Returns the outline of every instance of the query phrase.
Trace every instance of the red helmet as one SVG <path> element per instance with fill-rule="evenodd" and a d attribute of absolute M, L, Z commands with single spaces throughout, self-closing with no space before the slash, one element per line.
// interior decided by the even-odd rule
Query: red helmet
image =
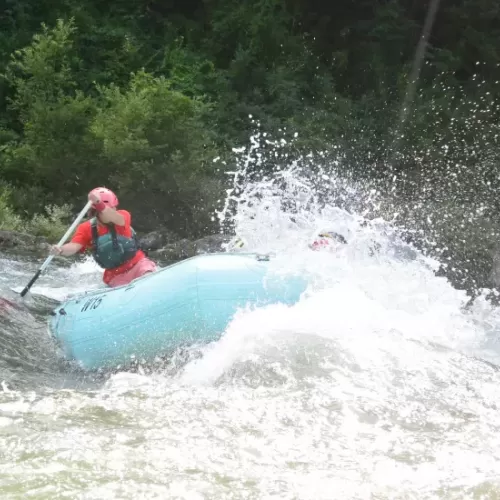
<path fill-rule="evenodd" d="M 310 246 L 313 250 L 317 250 L 328 247 L 335 243 L 347 244 L 347 240 L 343 236 L 338 233 L 331 231 L 327 231 L 325 232 L 321 232 L 318 236 Z"/>
<path fill-rule="evenodd" d="M 117 196 L 110 190 L 103 187 L 99 187 L 92 190 L 89 194 L 93 193 L 98 196 L 103 203 L 112 208 L 118 207 L 119 202 Z"/>

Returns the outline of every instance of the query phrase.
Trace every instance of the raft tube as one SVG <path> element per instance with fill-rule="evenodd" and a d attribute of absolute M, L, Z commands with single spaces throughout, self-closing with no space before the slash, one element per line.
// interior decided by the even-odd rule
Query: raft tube
<path fill-rule="evenodd" d="M 252 254 L 220 253 L 193 257 L 142 277 L 123 287 L 102 289 L 77 296 L 63 303 L 55 309 L 49 322 L 49 330 L 68 360 L 75 361 L 84 369 L 91 370 L 128 365 L 135 360 L 147 362 L 166 354 L 183 345 L 217 340 L 222 335 L 237 311 L 248 306 L 258 307 L 279 303 L 291 305 L 297 302 L 307 286 L 307 281 L 299 275 L 284 275 L 271 271 L 271 257 Z"/>

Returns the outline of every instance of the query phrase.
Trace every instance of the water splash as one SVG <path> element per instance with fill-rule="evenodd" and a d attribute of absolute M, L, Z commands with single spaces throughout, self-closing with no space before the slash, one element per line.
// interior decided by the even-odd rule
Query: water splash
<path fill-rule="evenodd" d="M 240 151 L 242 166 L 233 172 L 226 202 L 218 215 L 222 226 L 246 239 L 245 250 L 276 254 L 275 264 L 284 272 L 308 272 L 312 286 L 296 306 L 276 305 L 239 311 L 221 340 L 175 357 L 164 371 L 114 374 L 101 386 L 87 390 L 55 390 L 42 393 L 0 390 L 0 446 L 5 452 L 2 464 L 9 475 L 0 485 L 0 492 L 16 487 L 22 496 L 41 492 L 87 498 L 135 498 L 140 494 L 172 498 L 279 498 L 329 499 L 333 490 L 342 498 L 495 498 L 499 493 L 500 443 L 497 389 L 500 382 L 498 338 L 500 315 L 482 296 L 466 309 L 467 293 L 453 287 L 445 277 L 435 276 L 440 263 L 402 240 L 396 209 L 387 218 L 379 215 L 388 205 L 381 190 L 343 175 L 344 160 L 339 156 L 336 164 L 314 156 L 287 161 L 283 146 L 279 162 L 273 141 L 261 133 L 251 151 Z M 317 232 L 326 228 L 342 233 L 349 243 L 331 250 L 313 251 L 308 245 Z"/>
<path fill-rule="evenodd" d="M 259 172 L 263 163 L 262 155 L 254 171 L 249 160 L 229 193 L 230 201 L 218 216 L 246 242 L 243 251 L 273 252 L 290 273 L 299 266 L 316 277 L 310 290 L 296 306 L 277 305 L 240 311 L 221 340 L 205 348 L 203 357 L 191 361 L 172 378 L 179 390 L 218 391 L 218 402 L 247 401 L 247 418 L 233 410 L 251 428 L 255 452 L 277 464 L 282 457 L 314 468 L 319 489 L 307 489 L 304 468 L 292 482 L 283 465 L 278 467 L 284 487 L 281 494 L 298 495 L 302 498 L 321 498 L 325 489 L 334 488 L 347 499 L 367 496 L 421 498 L 471 498 L 498 494 L 495 469 L 500 465 L 497 434 L 500 424 L 496 402 L 496 386 L 500 381 L 500 370 L 485 360 L 500 361 L 498 338 L 500 315 L 482 296 L 467 309 L 468 294 L 453 287 L 446 278 L 435 276 L 440 263 L 403 241 L 396 223 L 347 210 L 352 196 L 366 204 L 364 213 L 373 213 L 381 197 L 366 186 L 349 186 L 337 172 L 312 177 L 299 162 L 277 168 L 272 174 Z M 320 228 L 326 227 L 342 233 L 349 243 L 334 251 L 312 251 L 307 244 Z M 328 196 L 330 186 L 342 186 L 345 196 Z M 240 476 L 253 468 L 243 458 L 239 463 Z M 328 472 L 311 457 L 319 454 L 328 466 Z M 322 188 L 315 188 L 320 177 Z"/>
<path fill-rule="evenodd" d="M 283 142 L 270 140 L 265 134 L 255 134 L 248 150 L 237 150 L 239 156 L 225 204 L 218 215 L 222 227 L 232 228 L 238 241 L 245 242 L 241 250 L 276 254 L 276 263 L 294 273 L 298 268 L 314 277 L 311 291 L 323 290 L 330 294 L 331 306 L 322 311 L 325 316 L 334 315 L 331 323 L 348 311 L 345 323 L 356 321 L 355 311 L 365 314 L 375 304 L 388 314 L 386 321 L 388 331 L 397 324 L 413 338 L 446 345 L 451 349 L 464 349 L 470 353 L 479 349 L 484 357 L 498 361 L 498 350 L 493 340 L 500 324 L 492 306 L 486 306 L 483 299 L 490 291 L 485 289 L 473 308 L 469 310 L 469 298 L 465 291 L 455 289 L 447 279 L 436 275 L 444 263 L 424 253 L 402 238 L 408 235 L 408 228 L 398 226 L 399 213 L 392 212 L 392 221 L 372 216 L 386 211 L 390 205 L 384 198 L 384 193 L 378 191 L 368 182 L 356 182 L 342 175 L 343 167 L 341 160 L 328 164 L 312 154 L 286 163 L 286 155 L 280 154 L 280 162 L 272 162 L 278 156 L 273 148 L 281 148 Z M 324 252 L 312 252 L 310 242 L 325 228 L 344 236 L 349 243 Z M 262 331 L 262 326 L 253 326 L 245 314 L 231 326 L 222 342 L 214 348 L 224 350 L 224 342 L 230 342 L 232 331 Z M 293 316 L 292 324 L 299 324 L 304 308 L 294 317 L 294 310 L 280 311 L 271 308 L 266 321 L 272 324 L 272 318 Z M 231 359 L 238 350 L 236 344 L 227 346 L 231 356 L 213 354 L 218 373 L 223 365 L 220 358 Z M 482 322 L 487 315 L 489 319 L 488 336 Z M 192 364 L 210 363 L 207 357 Z M 376 324 L 377 315 L 372 312 L 368 314 Z M 237 251 L 232 241 L 227 250 Z M 323 313 L 314 308 L 314 317 Z M 428 242 L 436 235 L 425 236 Z M 315 321 L 309 314 L 307 321 Z M 367 322 L 367 331 L 373 330 Z M 486 352 L 491 347 L 494 353 Z"/>

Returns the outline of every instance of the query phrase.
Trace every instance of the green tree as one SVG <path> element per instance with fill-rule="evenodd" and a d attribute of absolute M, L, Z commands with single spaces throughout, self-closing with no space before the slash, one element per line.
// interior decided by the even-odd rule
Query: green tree
<path fill-rule="evenodd" d="M 15 92 L 9 101 L 10 109 L 16 113 L 18 126 L 22 134 L 19 138 L 4 145 L 4 154 L 0 172 L 3 178 L 15 185 L 40 186 L 45 194 L 45 200 L 30 200 L 34 204 L 23 208 L 32 213 L 40 209 L 35 204 L 50 202 L 64 202 L 73 194 L 81 194 L 78 182 L 94 169 L 99 153 L 98 146 L 88 131 L 90 122 L 96 111 L 96 103 L 80 91 L 74 78 L 72 66 L 76 58 L 72 51 L 71 35 L 76 31 L 73 22 L 59 21 L 53 29 L 43 26 L 42 33 L 35 35 L 31 45 L 14 53 L 5 75 Z"/>
<path fill-rule="evenodd" d="M 132 206 L 144 206 L 149 211 L 154 209 L 155 217 L 151 221 L 151 214 L 144 215 L 143 226 L 147 219 L 152 223 L 169 224 L 184 231 L 193 230 L 197 203 L 204 176 L 210 175 L 206 154 L 210 139 L 203 126 L 201 119 L 205 107 L 203 103 L 171 89 L 171 83 L 163 77 L 156 77 L 143 71 L 133 74 L 128 89 L 122 90 L 113 85 L 99 89 L 105 104 L 98 112 L 91 126 L 92 133 L 102 144 L 106 163 L 101 174 L 111 182 Z"/>

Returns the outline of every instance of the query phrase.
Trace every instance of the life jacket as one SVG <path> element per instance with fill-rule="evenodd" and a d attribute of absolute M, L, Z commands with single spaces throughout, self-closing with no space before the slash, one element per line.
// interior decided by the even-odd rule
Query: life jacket
<path fill-rule="evenodd" d="M 105 269 L 113 269 L 127 262 L 135 256 L 140 249 L 135 232 L 131 227 L 132 235 L 131 239 L 122 235 L 118 235 L 114 224 L 107 224 L 108 232 L 102 236 L 98 234 L 97 222 L 96 217 L 90 220 L 91 225 L 93 249 L 92 252 L 95 260 L 99 265 Z"/>

